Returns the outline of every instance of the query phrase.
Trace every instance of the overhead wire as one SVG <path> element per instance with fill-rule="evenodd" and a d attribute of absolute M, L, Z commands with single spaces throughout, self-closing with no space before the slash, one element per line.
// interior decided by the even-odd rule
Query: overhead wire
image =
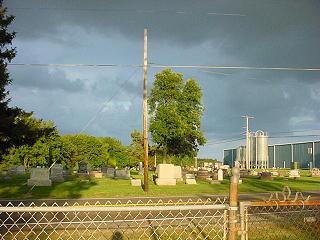
<path fill-rule="evenodd" d="M 294 67 L 264 67 L 244 66 L 232 66 L 204 65 L 168 65 L 162 64 L 150 63 L 150 67 L 157 68 L 184 68 L 189 69 L 187 68 L 202 69 L 223 69 L 242 70 L 266 70 L 285 71 L 320 71 L 320 68 L 314 68 Z"/>
<path fill-rule="evenodd" d="M 19 10 L 44 10 L 48 11 L 52 10 L 57 11 L 71 11 L 92 12 L 126 12 L 142 14 L 153 13 L 151 14 L 158 13 L 183 14 L 188 14 L 195 15 L 199 14 L 203 15 L 222 16 L 226 16 L 243 17 L 247 16 L 246 14 L 227 12 L 226 13 L 220 12 L 215 12 L 193 11 L 188 11 L 181 9 L 130 9 L 126 9 L 94 8 L 68 8 L 46 7 L 11 7 L 8 9 Z"/>
<path fill-rule="evenodd" d="M 70 64 L 64 63 L 66 64 L 61 63 L 55 64 L 57 63 L 9 63 L 6 65 L 11 66 L 20 66 L 39 67 L 127 67 L 135 67 L 133 68 L 143 67 L 143 65 L 133 64 L 81 64 L 73 63 L 75 64 Z"/>
<path fill-rule="evenodd" d="M 151 63 L 147 65 L 151 68 L 174 68 L 197 69 L 220 69 L 243 70 L 262 70 L 285 71 L 320 71 L 320 68 L 314 68 L 292 67 L 265 67 L 243 66 L 226 66 L 220 65 L 222 66 L 214 65 L 167 65 Z M 8 66 L 19 66 L 42 67 L 134 67 L 139 68 L 144 66 L 140 64 L 62 64 L 42 63 L 8 63 Z"/>

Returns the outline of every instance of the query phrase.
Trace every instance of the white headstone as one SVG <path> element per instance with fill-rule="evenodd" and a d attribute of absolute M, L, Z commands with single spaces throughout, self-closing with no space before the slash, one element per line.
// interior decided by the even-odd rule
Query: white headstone
<path fill-rule="evenodd" d="M 193 174 L 186 174 L 186 179 L 195 179 L 195 175 Z"/>
<path fill-rule="evenodd" d="M 51 186 L 52 184 L 51 180 L 49 178 L 49 169 L 45 168 L 35 168 L 31 169 L 31 177 L 32 178 L 28 179 L 27 185 L 28 183 L 28 186 Z"/>
<path fill-rule="evenodd" d="M 175 172 L 174 165 L 172 164 L 159 164 L 156 169 L 156 171 L 158 178 L 169 179 L 174 179 L 175 177 Z"/>
<path fill-rule="evenodd" d="M 290 170 L 289 173 L 289 178 L 300 178 L 300 173 L 298 169 L 294 170 Z"/>
<path fill-rule="evenodd" d="M 185 183 L 188 184 L 196 184 L 195 175 L 193 174 L 187 174 L 185 175 L 186 179 Z"/>
<path fill-rule="evenodd" d="M 218 181 L 223 181 L 223 171 L 224 170 L 220 169 L 218 171 Z"/>
<path fill-rule="evenodd" d="M 134 186 L 141 186 L 142 182 L 141 184 L 141 179 L 131 179 L 131 185 Z"/>
<path fill-rule="evenodd" d="M 156 169 L 156 171 L 157 177 L 155 181 L 157 185 L 176 185 L 176 179 L 175 168 L 173 164 L 159 164 Z"/>
<path fill-rule="evenodd" d="M 189 179 L 187 178 L 185 182 L 187 184 L 197 184 L 195 179 Z"/>

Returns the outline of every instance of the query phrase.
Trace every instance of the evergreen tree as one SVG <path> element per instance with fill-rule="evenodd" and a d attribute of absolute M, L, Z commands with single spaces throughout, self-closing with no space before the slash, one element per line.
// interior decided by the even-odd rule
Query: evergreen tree
<path fill-rule="evenodd" d="M 0 155 L 11 145 L 11 131 L 14 126 L 16 118 L 20 112 L 20 109 L 16 108 L 10 108 L 8 105 L 9 100 L 8 95 L 9 93 L 6 88 L 11 82 L 11 80 L 7 68 L 7 64 L 14 58 L 16 54 L 16 50 L 12 46 L 12 41 L 15 36 L 15 32 L 9 31 L 8 26 L 14 21 L 14 17 L 6 14 L 6 8 L 3 7 L 3 2 L 4 1 L 0 0 Z"/>

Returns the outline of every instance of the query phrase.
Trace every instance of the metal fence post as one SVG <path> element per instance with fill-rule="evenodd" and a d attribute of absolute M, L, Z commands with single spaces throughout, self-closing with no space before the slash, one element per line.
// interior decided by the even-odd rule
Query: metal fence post
<path fill-rule="evenodd" d="M 240 170 L 237 166 L 232 168 L 232 175 L 230 181 L 229 203 L 230 207 L 229 208 L 229 226 L 228 230 L 229 234 L 229 240 L 236 240 L 237 238 L 238 232 L 237 223 L 238 203 L 238 186 L 240 174 Z"/>

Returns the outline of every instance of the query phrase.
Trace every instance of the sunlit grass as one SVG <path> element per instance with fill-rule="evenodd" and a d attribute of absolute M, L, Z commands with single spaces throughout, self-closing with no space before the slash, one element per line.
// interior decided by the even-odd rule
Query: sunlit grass
<path fill-rule="evenodd" d="M 150 196 L 179 196 L 202 195 L 210 194 L 227 195 L 229 188 L 229 179 L 225 179 L 221 184 L 213 185 L 203 180 L 197 180 L 197 185 L 186 185 L 183 181 L 177 182 L 177 186 L 156 186 L 152 180 L 152 173 L 149 174 L 149 192 L 145 193 L 141 187 L 135 187 L 131 186 L 130 180 L 117 180 L 109 178 L 95 179 L 94 178 L 82 179 L 74 176 L 61 183 L 55 183 L 50 187 L 36 187 L 32 188 L 27 186 L 27 182 L 28 176 L 14 177 L 10 180 L 1 179 L 0 184 L 0 198 L 5 199 L 47 198 L 107 198 L 111 197 Z M 260 180 L 258 177 L 248 177 L 243 179 L 243 183 L 239 187 L 239 193 L 254 193 L 278 191 L 282 191 L 284 186 L 289 186 L 292 191 L 300 191 L 319 190 L 320 178 L 314 178 L 306 176 L 296 180 L 283 177 L 276 177 L 271 181 Z M 137 178 L 141 178 L 144 176 L 136 175 L 134 171 L 132 177 Z"/>

